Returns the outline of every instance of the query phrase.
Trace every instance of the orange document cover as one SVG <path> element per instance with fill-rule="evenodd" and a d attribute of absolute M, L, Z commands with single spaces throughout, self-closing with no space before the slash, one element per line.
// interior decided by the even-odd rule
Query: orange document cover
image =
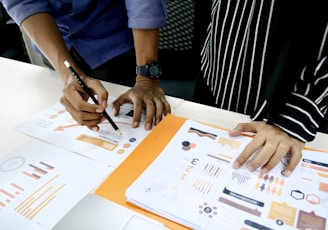
<path fill-rule="evenodd" d="M 130 155 L 98 188 L 94 193 L 98 195 L 142 214 L 147 216 L 160 222 L 165 226 L 171 229 L 189 229 L 179 224 L 142 209 L 126 201 L 125 192 L 127 189 L 156 158 L 159 155 L 186 120 L 186 118 L 179 117 L 172 115 L 167 115 L 137 147 Z"/>

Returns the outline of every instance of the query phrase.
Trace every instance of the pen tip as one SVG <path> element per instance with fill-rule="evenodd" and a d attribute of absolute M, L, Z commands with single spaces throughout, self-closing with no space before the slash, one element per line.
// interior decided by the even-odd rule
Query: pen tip
<path fill-rule="evenodd" d="M 116 132 L 122 136 L 122 134 L 119 128 L 118 130 L 117 128 Z"/>

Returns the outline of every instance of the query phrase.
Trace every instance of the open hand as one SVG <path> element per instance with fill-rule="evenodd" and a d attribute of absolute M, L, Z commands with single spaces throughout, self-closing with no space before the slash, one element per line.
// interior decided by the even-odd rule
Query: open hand
<path fill-rule="evenodd" d="M 141 117 L 142 111 L 145 107 L 146 111 L 146 116 L 145 129 L 150 130 L 153 126 L 158 124 L 162 120 L 163 116 L 171 112 L 170 106 L 165 97 L 164 91 L 160 88 L 159 81 L 155 81 L 150 79 L 146 79 L 137 81 L 135 85 L 130 89 L 126 92 L 118 97 L 113 103 L 114 114 L 115 116 L 119 114 L 119 110 L 121 105 L 125 103 L 134 103 L 134 111 L 132 128 L 138 127 Z"/>
<path fill-rule="evenodd" d="M 302 150 L 306 144 L 290 136 L 280 128 L 276 126 L 267 124 L 264 122 L 257 122 L 243 123 L 238 124 L 236 128 L 229 132 L 230 136 L 235 136 L 239 135 L 243 132 L 251 132 L 255 133 L 253 140 L 248 144 L 242 152 L 237 158 L 233 164 L 233 167 L 236 169 L 240 168 L 252 155 L 256 151 L 263 146 L 263 147 L 259 152 L 256 157 L 247 164 L 247 168 L 251 171 L 261 168 L 261 172 L 265 173 L 271 170 L 274 166 L 278 164 L 286 154 L 290 154 L 291 158 L 283 173 L 288 177 L 300 161 L 302 157 Z"/>

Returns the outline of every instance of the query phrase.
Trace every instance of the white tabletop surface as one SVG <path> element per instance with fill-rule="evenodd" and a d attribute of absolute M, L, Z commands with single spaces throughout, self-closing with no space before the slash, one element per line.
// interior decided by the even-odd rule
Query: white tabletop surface
<path fill-rule="evenodd" d="M 1 108 L 0 106 L 1 120 L 0 157 L 14 150 L 23 143 L 27 142 L 31 138 L 14 130 L 15 126 L 42 110 L 58 102 L 62 94 L 62 82 L 58 75 L 53 71 L 46 68 L 30 64 L 20 62 L 0 57 L 0 75 L 1 79 L 0 90 L 0 94 Z M 95 195 L 90 194 L 68 213 L 58 224 L 54 229 L 91 229 L 95 230 L 106 229 L 162 229 L 157 223 L 145 221 L 147 218 L 133 212 Z M 168 97 L 170 103 L 172 108 L 172 114 L 192 119 L 225 128 L 231 129 L 240 122 L 249 121 L 249 117 L 244 115 L 186 101 L 178 98 Z M 328 134 L 318 133 L 316 139 L 305 146 L 308 147 L 328 151 Z M 105 82 L 103 83 L 110 95 L 115 97 L 127 90 L 129 88 Z"/>

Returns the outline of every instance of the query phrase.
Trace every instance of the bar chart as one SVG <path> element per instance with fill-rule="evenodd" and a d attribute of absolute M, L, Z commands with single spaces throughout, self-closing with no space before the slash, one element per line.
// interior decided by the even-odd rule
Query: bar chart
<path fill-rule="evenodd" d="M 14 222 L 21 229 L 49 229 L 82 198 L 87 194 L 108 174 L 110 169 L 104 164 L 100 164 L 73 153 L 36 140 L 27 144 L 0 160 L 0 229 L 7 229 Z"/>

